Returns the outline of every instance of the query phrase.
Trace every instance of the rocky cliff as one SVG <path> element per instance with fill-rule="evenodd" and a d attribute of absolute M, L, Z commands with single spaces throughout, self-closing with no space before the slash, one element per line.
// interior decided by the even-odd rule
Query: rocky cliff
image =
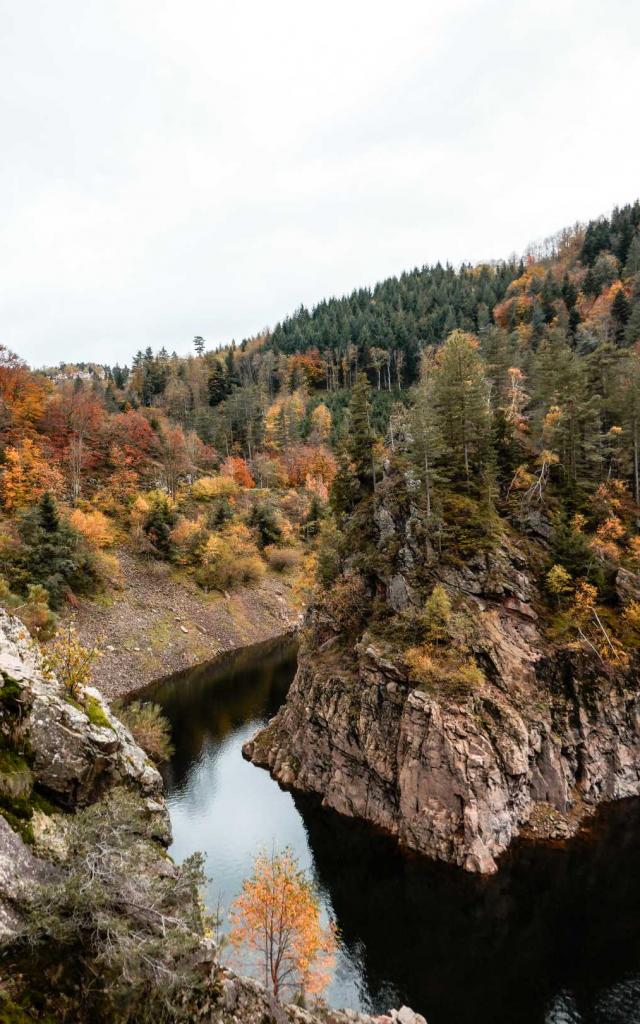
<path fill-rule="evenodd" d="M 162 792 L 162 778 L 98 694 L 89 688 L 74 697 L 46 672 L 38 650 L 19 621 L 0 611 L 0 1018 L 20 1024 L 41 1020 L 108 1021 L 201 1021 L 222 1024 L 425 1024 L 424 1018 L 405 1007 L 378 1018 L 319 1006 L 312 1010 L 276 1004 L 262 986 L 221 967 L 215 944 L 205 936 L 197 888 L 189 871 L 175 866 L 165 852 L 171 830 Z"/>
<path fill-rule="evenodd" d="M 285 786 L 320 795 L 325 805 L 390 831 L 407 847 L 476 872 L 495 872 L 497 858 L 522 831 L 548 838 L 569 837 L 582 817 L 599 803 L 640 793 L 640 702 L 637 654 L 624 664 L 611 663 L 584 644 L 556 643 L 538 615 L 542 603 L 530 566 L 516 540 L 504 534 L 496 545 L 461 562 L 439 558 L 420 530 L 419 513 L 411 512 L 401 524 L 382 507 L 376 512 L 379 551 L 393 543 L 397 553 L 375 585 L 392 615 L 384 627 L 369 621 L 350 638 L 335 622 L 330 595 L 309 612 L 295 681 L 279 714 L 245 746 L 245 756 L 269 770 Z M 443 672 L 439 679 L 437 658 L 427 679 L 412 674 L 395 633 L 414 612 L 417 570 L 443 589 L 466 624 L 464 641 L 455 627 L 438 649 Z M 453 687 L 446 666 L 461 643 L 474 662 L 472 684 Z M 626 572 L 621 583 L 636 594 L 639 580 Z"/>

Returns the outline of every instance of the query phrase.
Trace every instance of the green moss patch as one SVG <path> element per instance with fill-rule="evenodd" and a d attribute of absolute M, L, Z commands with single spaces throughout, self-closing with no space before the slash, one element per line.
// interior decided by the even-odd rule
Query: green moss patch
<path fill-rule="evenodd" d="M 82 710 L 83 709 L 92 725 L 100 727 L 113 729 L 113 726 L 106 714 L 99 700 L 91 696 L 86 695 Z"/>
<path fill-rule="evenodd" d="M 69 694 L 65 694 L 65 701 L 73 707 L 87 715 L 90 723 L 98 727 L 108 728 L 113 730 L 113 726 L 106 714 L 99 700 L 89 695 L 85 695 L 83 702 L 78 701 Z"/>
<path fill-rule="evenodd" d="M 10 709 L 14 709 L 21 700 L 23 688 L 21 684 L 6 673 L 0 673 L 0 678 L 2 682 L 0 689 L 0 707 L 4 706 Z"/>
<path fill-rule="evenodd" d="M 10 798 L 29 798 L 33 785 L 33 775 L 27 762 L 22 756 L 8 749 L 0 749 L 0 794 Z"/>

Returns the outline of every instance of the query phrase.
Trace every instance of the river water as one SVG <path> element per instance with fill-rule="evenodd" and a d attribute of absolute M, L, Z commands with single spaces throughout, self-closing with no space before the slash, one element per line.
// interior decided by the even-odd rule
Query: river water
<path fill-rule="evenodd" d="M 296 669 L 296 645 L 288 641 L 260 645 L 156 684 L 147 694 L 162 705 L 171 722 L 176 753 L 164 771 L 174 837 L 171 853 L 179 861 L 198 849 L 207 855 L 209 906 L 227 908 L 250 870 L 255 852 L 290 847 L 318 884 L 324 913 L 337 921 L 341 939 L 334 980 L 325 994 L 330 1003 L 379 1013 L 404 1002 L 425 1015 L 429 1024 L 640 1024 L 640 799 L 610 805 L 595 818 L 589 830 L 564 847 L 518 843 L 504 859 L 496 877 L 480 878 L 400 851 L 391 839 L 282 790 L 266 773 L 242 760 L 241 746 L 281 705 Z"/>

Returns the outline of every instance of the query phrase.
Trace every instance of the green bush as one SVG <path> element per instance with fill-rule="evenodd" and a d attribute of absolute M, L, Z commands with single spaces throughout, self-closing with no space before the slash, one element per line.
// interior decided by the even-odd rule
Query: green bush
<path fill-rule="evenodd" d="M 205 589 L 229 590 L 238 585 L 255 583 L 264 576 L 266 569 L 250 532 L 244 524 L 236 523 L 231 525 L 222 533 L 210 536 L 203 551 L 202 564 L 196 572 L 196 581 Z"/>
<path fill-rule="evenodd" d="M 116 1021 L 120 1024 L 174 1024 L 193 1020 L 192 1010 L 206 982 L 198 968 L 197 954 L 206 923 L 201 907 L 198 890 L 205 882 L 201 854 L 188 857 L 179 868 L 169 869 L 163 852 L 153 840 L 154 823 L 135 798 L 123 790 L 115 790 L 108 798 L 70 817 L 65 840 L 67 849 L 63 869 L 50 875 L 48 880 L 32 887 L 26 913 L 22 971 L 9 964 L 9 970 L 55 1018 L 79 1022 Z M 20 948 L 10 951 L 15 960 L 20 954 Z M 66 1013 L 58 1014 L 67 999 Z"/>
<path fill-rule="evenodd" d="M 325 587 L 329 587 L 337 578 L 340 573 L 345 542 L 345 537 L 338 527 L 333 517 L 328 517 L 321 522 L 319 533 L 318 560 L 317 574 L 319 582 Z"/>
<path fill-rule="evenodd" d="M 177 521 L 177 515 L 172 503 L 167 495 L 159 491 L 152 491 L 147 496 L 149 508 L 144 519 L 143 526 L 144 531 L 152 547 L 153 553 L 161 557 L 168 557 L 171 553 L 172 548 L 171 541 L 171 532 Z"/>
<path fill-rule="evenodd" d="M 81 594 L 92 592 L 100 583 L 94 559 L 82 536 L 60 517 L 54 500 L 50 494 L 44 493 L 38 504 L 23 514 L 18 523 L 18 528 L 21 544 L 6 557 L 5 574 L 12 590 L 27 597 L 30 585 L 39 585 L 46 590 L 51 606 L 55 609 L 60 605 L 67 591 Z"/>
<path fill-rule="evenodd" d="M 282 537 L 282 530 L 278 513 L 273 506 L 265 502 L 257 502 L 252 508 L 247 519 L 248 525 L 256 531 L 258 539 L 258 543 L 261 548 L 278 543 Z"/>

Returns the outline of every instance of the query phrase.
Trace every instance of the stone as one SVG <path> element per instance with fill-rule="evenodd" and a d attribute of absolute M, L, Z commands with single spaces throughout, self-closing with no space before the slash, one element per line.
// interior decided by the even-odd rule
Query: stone
<path fill-rule="evenodd" d="M 425 1018 L 421 1015 L 414 1012 L 406 1006 L 402 1006 L 399 1011 L 392 1011 L 392 1015 L 391 1019 L 399 1024 L 426 1024 Z"/>
<path fill-rule="evenodd" d="M 277 716 L 245 748 L 244 755 L 294 790 L 318 794 L 325 805 L 345 815 L 366 820 L 396 836 L 403 846 L 476 873 L 495 873 L 500 857 L 522 830 L 553 840 L 573 835 L 580 817 L 602 802 L 640 794 L 640 715 L 639 658 L 607 670 L 588 652 L 565 647 L 554 648 L 538 622 L 534 608 L 540 600 L 534 582 L 522 569 L 526 562 L 510 541 L 488 553 L 480 553 L 463 566 L 438 567 L 438 577 L 454 592 L 463 594 L 474 623 L 473 650 L 481 661 L 484 677 L 471 699 L 449 697 L 445 689 L 426 692 L 407 677 L 400 651 L 384 649 L 365 634 L 352 646 L 353 656 L 337 674 L 334 649 L 315 643 L 314 625 L 323 621 L 321 608 L 309 610 L 309 627 L 301 645 L 297 675 Z M 403 575 L 391 572 L 385 582 L 390 604 L 398 612 L 410 603 L 410 587 Z M 627 599 L 639 582 L 634 574 L 618 571 L 618 586 Z"/>
<path fill-rule="evenodd" d="M 22 926 L 21 906 L 27 901 L 34 886 L 50 877 L 53 872 L 52 866 L 37 858 L 19 836 L 13 831 L 4 818 L 0 814 L 0 944 L 18 936 Z"/>
<path fill-rule="evenodd" d="M 411 600 L 409 588 L 405 579 L 402 575 L 399 574 L 392 577 L 388 585 L 388 597 L 389 603 L 394 611 L 398 612 L 404 610 L 411 604 Z"/>
<path fill-rule="evenodd" d="M 386 543 L 396 532 L 394 520 L 390 513 L 381 505 L 374 514 L 374 518 L 379 531 L 379 540 L 378 545 L 381 549 Z"/>
<path fill-rule="evenodd" d="M 162 778 L 129 732 L 112 713 L 97 689 L 86 687 L 86 697 L 100 713 L 107 726 L 93 724 L 80 703 L 70 701 L 67 691 L 57 680 L 45 674 L 38 649 L 7 614 L 0 610 L 0 677 L 16 680 L 21 687 L 20 700 L 23 710 L 21 724 L 21 744 L 32 751 L 30 770 L 32 779 L 68 807 L 85 806 L 111 786 L 126 783 L 139 787 L 145 796 L 152 797 L 162 805 L 162 814 L 168 819 L 162 795 Z"/>
<path fill-rule="evenodd" d="M 621 603 L 626 605 L 632 601 L 640 601 L 640 574 L 631 572 L 623 568 L 618 568 L 615 587 L 617 596 Z"/>

